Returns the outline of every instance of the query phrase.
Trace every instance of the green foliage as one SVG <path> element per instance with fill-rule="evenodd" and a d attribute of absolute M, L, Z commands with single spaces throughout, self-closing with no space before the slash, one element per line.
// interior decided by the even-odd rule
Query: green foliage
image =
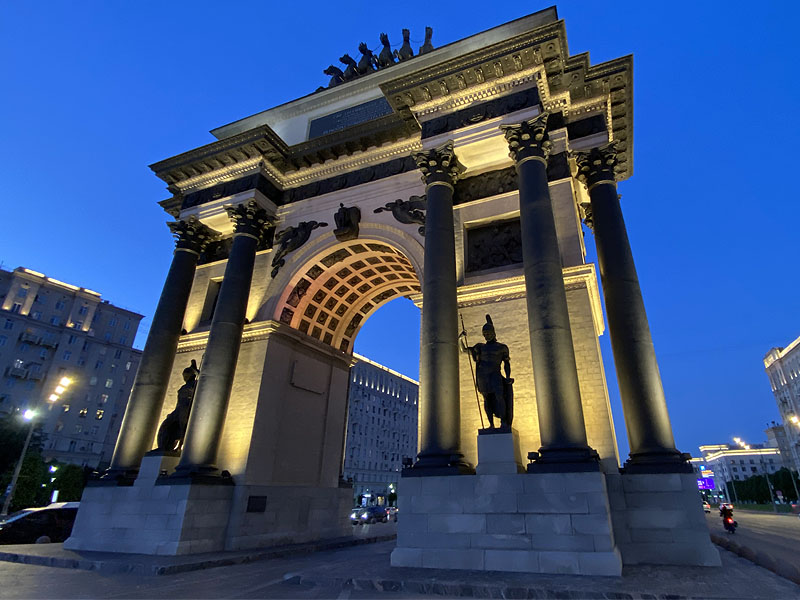
<path fill-rule="evenodd" d="M 749 502 L 754 502 L 762 504 L 768 504 L 772 501 L 765 474 L 758 474 L 744 480 L 735 482 L 735 494 L 733 488 L 734 482 L 728 482 L 728 496 L 732 501 Z M 797 497 L 792 481 L 792 476 L 800 489 L 800 480 L 796 472 L 790 472 L 787 468 L 783 468 L 769 476 L 773 490 L 781 490 L 784 500 L 797 501 Z"/>
<path fill-rule="evenodd" d="M 41 486 L 49 481 L 49 472 L 47 467 L 38 451 L 29 449 L 25 457 L 11 504 L 11 513 L 29 507 L 43 506 L 49 504 L 50 496 L 49 488 Z"/>
<path fill-rule="evenodd" d="M 5 475 L 8 471 L 8 480 L 10 481 L 11 475 L 21 454 L 23 446 L 29 430 L 30 424 L 22 419 L 19 414 L 14 413 L 0 417 L 0 475 Z M 43 435 L 39 426 L 34 430 L 27 452 L 38 453 L 43 444 Z"/>
<path fill-rule="evenodd" d="M 58 501 L 80 501 L 83 489 L 87 479 L 87 472 L 83 467 L 71 464 L 66 464 L 59 467 L 55 474 L 55 481 L 51 485 L 51 489 L 55 489 L 59 490 Z"/>

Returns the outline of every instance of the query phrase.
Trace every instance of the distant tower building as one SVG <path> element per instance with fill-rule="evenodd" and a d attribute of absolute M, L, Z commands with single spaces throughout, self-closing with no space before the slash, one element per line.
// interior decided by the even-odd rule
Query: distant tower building
<path fill-rule="evenodd" d="M 385 497 L 396 488 L 404 458 L 414 459 L 417 453 L 418 382 L 355 353 L 357 362 L 350 370 L 349 410 L 343 476 L 347 480 L 352 480 L 354 497 L 367 496 L 374 504 L 376 497 Z"/>
<path fill-rule="evenodd" d="M 43 457 L 95 468 L 109 464 L 141 354 L 132 347 L 142 315 L 114 306 L 94 291 L 62 282 L 26 268 L 19 267 L 12 272 L 0 270 L 0 414 L 13 414 L 28 408 L 38 408 L 45 438 Z M 52 404 L 46 399 L 64 376 L 73 381 L 61 399 Z"/>
<path fill-rule="evenodd" d="M 800 471 L 800 336 L 785 348 L 772 348 L 764 358 L 764 364 L 779 411 L 786 439 L 786 443 L 791 459 L 793 470 Z"/>

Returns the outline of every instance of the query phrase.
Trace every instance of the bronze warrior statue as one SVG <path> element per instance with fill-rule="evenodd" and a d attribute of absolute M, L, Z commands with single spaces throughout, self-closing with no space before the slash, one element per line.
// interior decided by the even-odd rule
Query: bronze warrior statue
<path fill-rule="evenodd" d="M 462 351 L 469 352 L 476 363 L 476 381 L 478 390 L 484 398 L 484 409 L 487 415 L 490 429 L 495 429 L 493 418 L 500 418 L 502 430 L 510 430 L 513 419 L 513 380 L 510 376 L 511 372 L 509 350 L 507 346 L 497 341 L 491 317 L 487 314 L 486 323 L 483 327 L 482 332 L 486 342 L 468 346 L 466 339 L 466 330 L 462 331 L 460 336 Z M 501 373 L 501 363 L 504 368 L 505 378 Z"/>
<path fill-rule="evenodd" d="M 177 393 L 178 399 L 175 409 L 167 416 L 160 426 L 157 436 L 157 449 L 164 451 L 176 451 L 181 449 L 184 439 L 191 409 L 196 383 L 196 379 L 199 372 L 196 362 L 193 358 L 190 366 L 183 370 L 184 385 L 180 387 Z"/>

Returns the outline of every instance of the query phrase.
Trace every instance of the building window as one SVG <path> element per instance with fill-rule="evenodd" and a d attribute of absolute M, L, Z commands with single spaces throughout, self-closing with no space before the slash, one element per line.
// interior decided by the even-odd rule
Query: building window
<path fill-rule="evenodd" d="M 96 412 L 96 420 L 100 420 L 103 418 L 104 414 L 104 410 L 102 409 L 98 409 Z"/>
<path fill-rule="evenodd" d="M 97 370 L 101 369 L 102 368 L 104 363 L 103 362 L 102 360 L 97 360 L 94 369 Z"/>
<path fill-rule="evenodd" d="M 65 304 L 64 300 L 62 299 L 63 300 L 58 300 L 55 305 L 55 310 L 61 310 L 64 308 Z"/>
<path fill-rule="evenodd" d="M 91 435 L 97 435 L 99 430 L 99 427 L 95 425 L 91 427 L 90 432 Z"/>
<path fill-rule="evenodd" d="M 97 378 L 98 377 L 94 376 L 90 378 L 90 382 L 89 385 L 92 386 L 96 385 L 97 383 Z"/>
<path fill-rule="evenodd" d="M 75 440 L 69 442 L 69 446 L 68 451 L 71 452 L 75 452 L 76 442 Z M 80 432 L 79 428 L 83 429 L 81 425 L 77 425 L 76 428 L 76 433 L 80 433 Z"/>
<path fill-rule="evenodd" d="M 122 355 L 122 351 L 118 349 L 118 350 L 115 351 L 114 359 L 120 359 Z"/>
<path fill-rule="evenodd" d="M 125 345 L 127 342 L 127 336 L 121 336 L 119 340 L 119 342 L 121 345 Z"/>
<path fill-rule="evenodd" d="M 90 345 L 88 341 L 84 341 L 84 343 L 82 349 L 83 351 L 87 351 L 89 349 Z"/>
<path fill-rule="evenodd" d="M 106 342 L 110 342 L 112 334 L 109 332 L 104 335 L 104 341 Z"/>
<path fill-rule="evenodd" d="M 11 308 L 12 313 L 20 313 L 22 306 L 22 304 L 20 303 L 14 303 L 12 306 L 12 310 Z"/>
<path fill-rule="evenodd" d="M 63 411 L 65 413 L 70 411 L 70 404 L 66 403 L 62 405 Z"/>
<path fill-rule="evenodd" d="M 27 297 L 28 293 L 28 289 L 25 287 L 20 287 L 17 292 L 17 296 L 23 298 Z"/>
<path fill-rule="evenodd" d="M 101 394 L 98 401 L 100 404 L 104 404 L 107 403 L 108 399 L 108 394 Z"/>
<path fill-rule="evenodd" d="M 123 329 L 127 331 L 130 329 L 130 320 L 129 320 L 125 322 L 123 326 Z"/>
<path fill-rule="evenodd" d="M 66 361 L 70 360 L 71 356 L 71 351 L 65 351 L 63 354 L 63 360 Z"/>
<path fill-rule="evenodd" d="M 60 432 L 62 431 L 64 426 L 63 422 L 59 421 L 58 421 L 55 427 L 55 432 Z"/>
<path fill-rule="evenodd" d="M 85 418 L 88 413 L 88 409 L 85 407 L 84 407 L 80 409 L 79 413 L 79 417 L 84 418 Z"/>
<path fill-rule="evenodd" d="M 111 388 L 113 385 L 113 379 L 107 379 L 105 383 L 105 388 Z"/>
<path fill-rule="evenodd" d="M 5 346 L 7 341 L 7 337 L 5 336 L 0 336 L 0 347 Z M 130 364 L 129 362 L 128 364 Z"/>
<path fill-rule="evenodd" d="M 9 330 L 13 329 L 14 322 L 10 319 L 6 319 L 4 325 L 4 329 Z"/>
<path fill-rule="evenodd" d="M 68 338 L 68 344 L 72 345 L 73 344 L 74 344 L 77 339 L 78 338 L 74 335 L 69 335 Z"/>
<path fill-rule="evenodd" d="M 132 365 L 131 361 L 129 361 L 126 363 L 126 367 L 125 370 L 128 371 L 131 369 L 131 365 Z M 0 345 L 2 345 L 1 343 Z"/>
<path fill-rule="evenodd" d="M 50 318 L 50 324 L 54 325 L 55 326 L 60 326 L 61 322 L 59 317 L 55 316 Z"/>
<path fill-rule="evenodd" d="M 41 320 L 42 313 L 39 311 L 35 311 L 31 313 L 31 317 L 35 320 Z"/>
<path fill-rule="evenodd" d="M 83 321 L 81 320 L 79 320 L 74 322 L 73 327 L 76 329 L 82 329 L 83 325 Z"/>
<path fill-rule="evenodd" d="M 86 362 L 85 358 L 80 357 L 77 361 L 77 366 L 81 367 L 85 366 Z"/>
<path fill-rule="evenodd" d="M 88 307 L 85 305 L 84 305 L 80 307 L 79 312 L 78 310 L 79 315 L 84 316 L 88 313 Z"/>

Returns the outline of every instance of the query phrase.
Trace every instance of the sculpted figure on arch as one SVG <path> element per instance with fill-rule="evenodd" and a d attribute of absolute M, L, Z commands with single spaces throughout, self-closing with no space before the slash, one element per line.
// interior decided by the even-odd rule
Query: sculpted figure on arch
<path fill-rule="evenodd" d="M 487 343 L 479 343 L 469 347 L 467 343 L 465 330 L 461 332 L 460 337 L 462 351 L 469 352 L 476 363 L 476 385 L 484 400 L 484 409 L 488 418 L 490 429 L 495 429 L 494 417 L 499 418 L 501 430 L 510 430 L 513 419 L 513 380 L 510 376 L 511 372 L 509 350 L 507 346 L 497 341 L 493 324 L 491 317 L 486 314 L 486 323 L 481 330 Z M 502 365 L 505 375 L 501 374 Z"/>
<path fill-rule="evenodd" d="M 157 450 L 170 452 L 179 451 L 182 447 L 191 410 L 196 384 L 196 380 L 199 373 L 196 362 L 193 358 L 190 365 L 182 371 L 184 385 L 180 387 L 177 393 L 178 400 L 175 409 L 169 413 L 159 428 L 157 436 Z"/>

